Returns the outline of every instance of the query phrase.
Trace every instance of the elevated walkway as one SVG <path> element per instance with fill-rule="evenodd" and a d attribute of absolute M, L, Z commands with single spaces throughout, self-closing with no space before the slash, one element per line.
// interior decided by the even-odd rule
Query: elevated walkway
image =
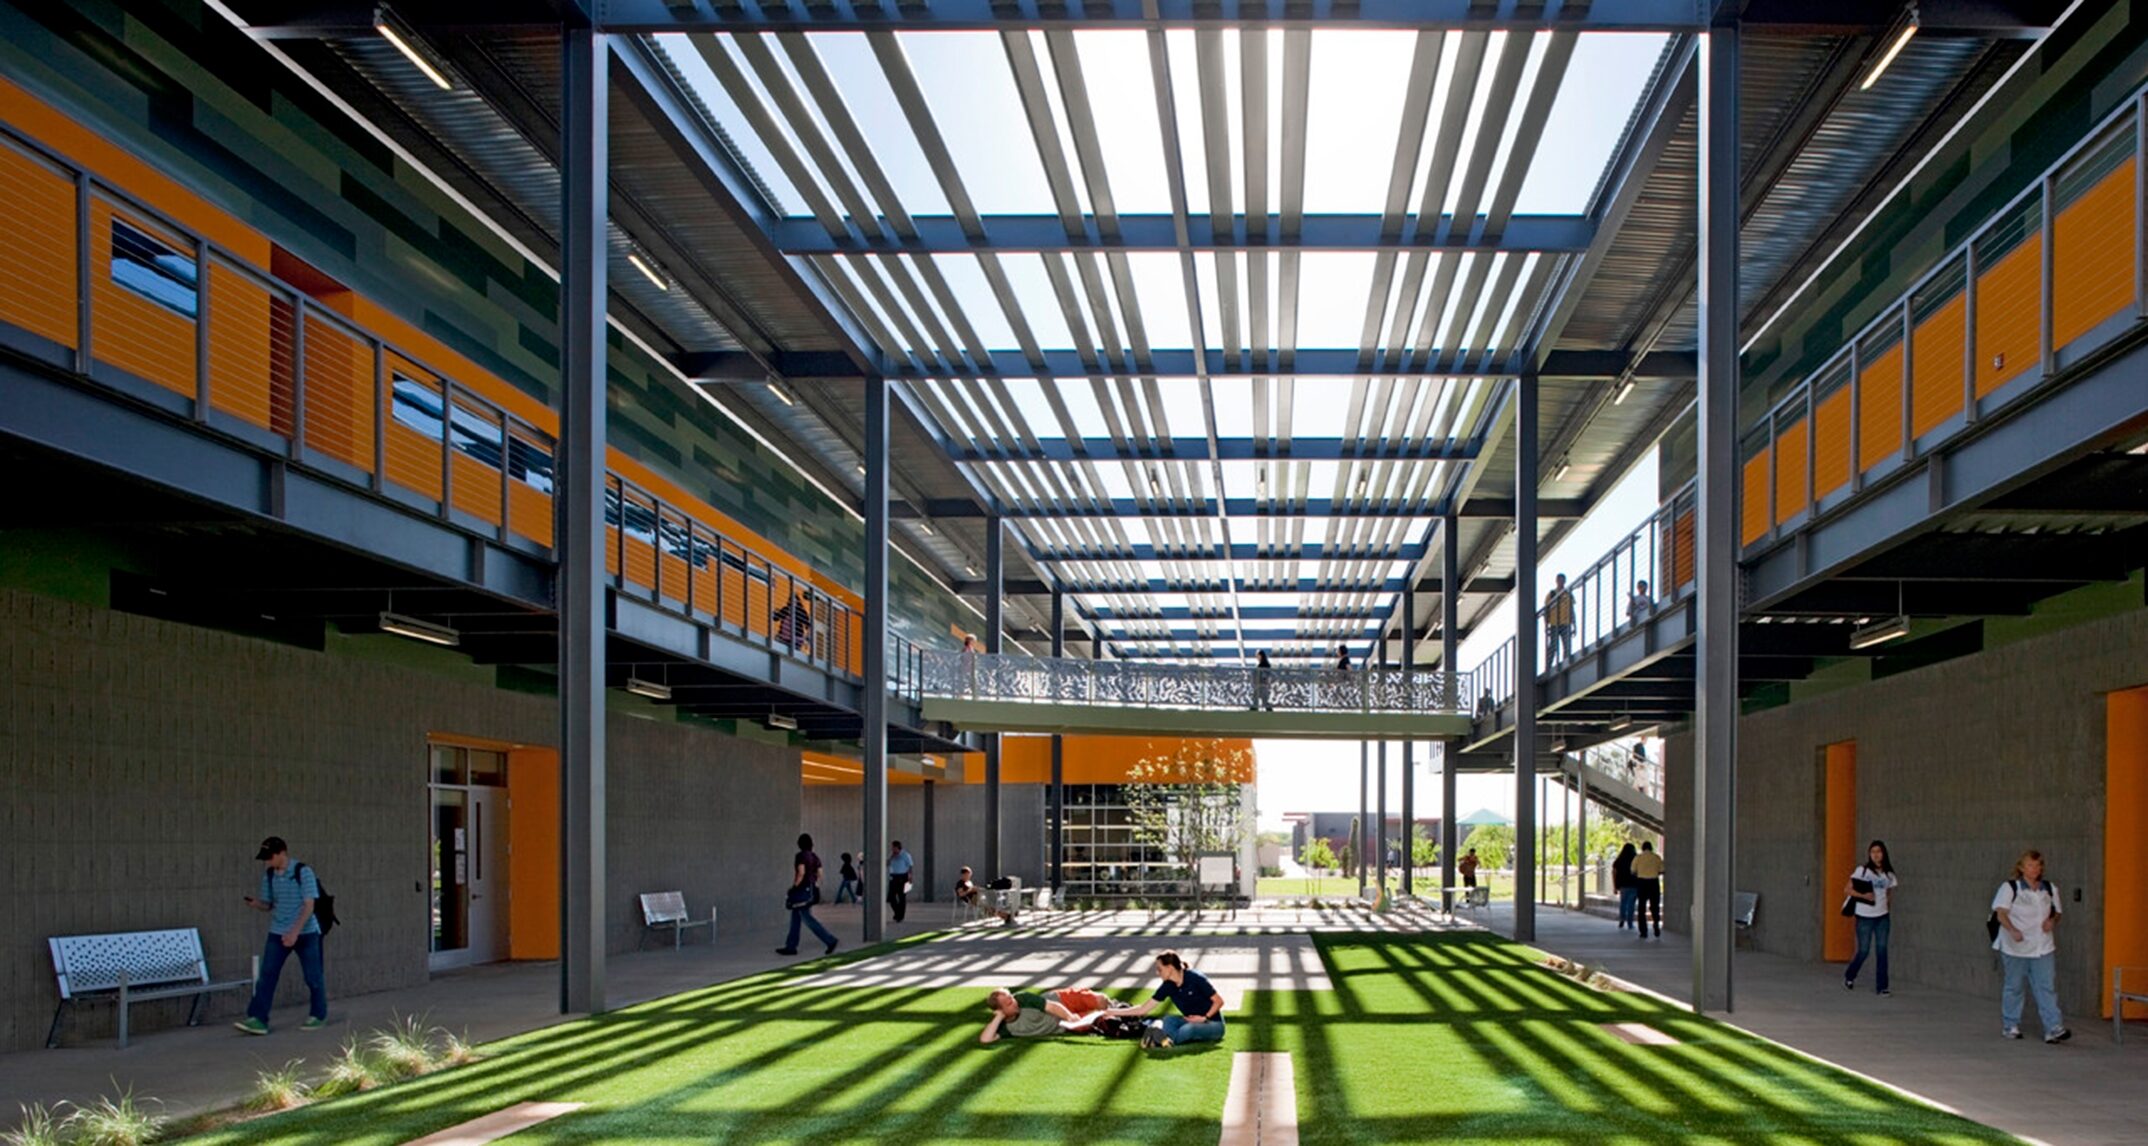
<path fill-rule="evenodd" d="M 1454 674 L 1440 670 L 1379 668 L 1352 670 L 1158 664 L 1039 658 L 1002 654 L 925 652 L 918 661 L 922 719 L 974 731 L 1245 736 L 1280 739 L 1431 739 L 1469 735 L 1472 726 Z"/>
<path fill-rule="evenodd" d="M 1617 761 L 1599 752 L 1587 752 L 1562 758 L 1558 780 L 1568 788 L 1625 819 L 1659 834 L 1665 831 L 1665 810 L 1661 792 L 1661 762 Z"/>

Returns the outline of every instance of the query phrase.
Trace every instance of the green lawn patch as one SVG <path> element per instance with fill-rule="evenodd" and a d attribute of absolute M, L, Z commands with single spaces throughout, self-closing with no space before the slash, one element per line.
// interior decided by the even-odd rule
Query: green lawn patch
<path fill-rule="evenodd" d="M 705 1141 L 801 1144 L 967 1142 L 1215 1143 L 1234 1051 L 1286 1051 L 1294 1057 L 1302 1140 L 1309 1143 L 1495 1142 L 1504 1143 L 1995 1143 L 2015 1140 L 1648 996 L 1598 992 L 1539 966 L 1527 948 L 1474 933 L 1423 937 L 1316 936 L 1334 991 L 1253 992 L 1233 1016 L 1223 1045 L 1152 1054 L 1130 1044 L 1071 1038 L 978 1046 L 983 993 L 975 989 L 815 988 L 800 980 L 804 967 L 753 977 L 489 1044 L 478 1062 L 435 1075 L 235 1126 L 201 1141 L 300 1144 L 403 1142 L 524 1100 L 576 1101 L 588 1106 L 513 1138 L 518 1143 Z M 1633 1046 L 1605 1028 L 1612 1022 L 1643 1022 L 1679 1040 L 1674 1046 Z M 1105 984 L 1134 997 L 1137 984 Z"/>

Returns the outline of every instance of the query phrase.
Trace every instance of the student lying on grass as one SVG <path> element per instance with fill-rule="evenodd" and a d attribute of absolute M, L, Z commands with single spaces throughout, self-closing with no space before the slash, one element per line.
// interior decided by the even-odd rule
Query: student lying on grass
<path fill-rule="evenodd" d="M 1205 976 L 1185 964 L 1178 952 L 1169 949 L 1156 956 L 1156 969 L 1161 982 L 1151 999 L 1136 1007 L 1112 1007 L 1105 1012 L 1106 1016 L 1145 1016 L 1167 1001 L 1175 1004 L 1180 1014 L 1166 1017 L 1151 1023 L 1143 1039 L 1143 1046 L 1167 1048 L 1180 1043 L 1220 1041 L 1224 1036 L 1223 999 Z"/>
<path fill-rule="evenodd" d="M 1058 1034 L 1062 1029 L 1075 1030 L 1086 1026 L 1085 1019 L 1092 1019 L 1115 1005 L 1114 1001 L 1095 991 L 1075 987 L 1043 992 L 1015 992 L 1004 989 L 993 990 L 988 997 L 988 1006 L 993 1013 L 980 1035 L 980 1043 L 994 1043 L 1003 1031 L 1007 1036 L 1021 1038 Z"/>

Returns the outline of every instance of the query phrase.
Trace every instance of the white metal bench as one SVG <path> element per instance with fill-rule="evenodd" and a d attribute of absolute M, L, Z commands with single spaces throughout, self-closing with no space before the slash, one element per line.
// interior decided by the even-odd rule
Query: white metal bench
<path fill-rule="evenodd" d="M 2113 999 L 2113 1022 L 2114 1042 L 2122 1045 L 2123 1035 L 2124 1011 L 2127 1002 L 2148 1004 L 2148 966 L 2121 967 L 2114 968 Z M 2131 989 L 2125 986 L 2125 974 L 2130 970 L 2135 974 L 2135 984 Z"/>
<path fill-rule="evenodd" d="M 669 931 L 673 938 L 675 951 L 681 947 L 684 933 L 689 930 L 705 926 L 710 929 L 712 940 L 716 932 L 716 909 L 712 907 L 706 920 L 690 916 L 682 891 L 668 891 L 656 893 L 642 893 L 639 897 L 645 925 L 641 945 L 645 948 L 649 934 Z"/>
<path fill-rule="evenodd" d="M 111 999 L 117 1003 L 118 1046 L 125 1048 L 129 1041 L 129 1009 L 134 1003 L 158 999 L 193 996 L 187 1025 L 199 1025 L 204 997 L 211 992 L 252 988 L 259 973 L 259 955 L 253 957 L 248 978 L 213 980 L 207 966 L 198 929 L 183 929 L 54 937 L 47 939 L 57 979 L 59 1002 L 48 1036 L 47 1048 L 58 1048 L 63 1021 L 70 1007 L 77 1002 Z"/>
<path fill-rule="evenodd" d="M 1754 892 L 1736 892 L 1734 896 L 1733 920 L 1734 924 L 1734 941 L 1741 937 L 1750 941 L 1755 924 L 1759 894 Z"/>

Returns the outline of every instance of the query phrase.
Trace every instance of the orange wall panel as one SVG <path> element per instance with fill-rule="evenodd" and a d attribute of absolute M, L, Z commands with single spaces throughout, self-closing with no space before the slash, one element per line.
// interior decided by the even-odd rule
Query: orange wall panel
<path fill-rule="evenodd" d="M 1966 295 L 1958 295 L 1915 327 L 1912 346 L 1911 429 L 1913 437 L 1921 438 L 1963 410 L 1966 327 Z"/>
<path fill-rule="evenodd" d="M 0 228 L 0 263 L 8 272 L 0 277 L 0 318 L 39 336 L 73 349 L 78 338 L 75 188 L 71 178 L 11 145 L 0 144 L 0 200 L 13 203 L 6 228 Z"/>
<path fill-rule="evenodd" d="M 1859 394 L 1858 461 L 1859 472 L 1867 472 L 1888 459 L 1898 456 L 1903 445 L 1901 427 L 1903 371 L 1902 347 L 1897 344 L 1875 358 L 1860 373 L 1858 387 Z"/>
<path fill-rule="evenodd" d="M 2053 221 L 2053 316 L 2054 346 L 2063 347 L 2134 303 L 2136 279 L 2135 159 L 2128 159 L 2075 201 L 2057 213 Z"/>
<path fill-rule="evenodd" d="M 1852 388 L 1843 386 L 1817 403 L 1814 412 L 1814 496 L 1826 497 L 1848 484 L 1852 475 L 1851 462 L 1851 408 Z"/>
<path fill-rule="evenodd" d="M 1696 519 L 1694 510 L 1687 510 L 1676 517 L 1672 532 L 1672 547 L 1673 587 L 1682 587 L 1693 582 L 1696 575 Z"/>
<path fill-rule="evenodd" d="M 112 235 L 114 217 L 182 252 L 191 251 L 191 242 L 130 212 L 117 211 L 108 201 L 92 200 L 90 236 L 93 358 L 189 398 L 196 393 L 195 362 L 195 321 L 113 280 Z"/>
<path fill-rule="evenodd" d="M 303 424 L 306 447 L 370 473 L 373 464 L 374 406 L 374 367 L 371 347 L 339 326 L 309 313 L 304 321 Z M 212 313 L 212 327 L 219 321 Z"/>
<path fill-rule="evenodd" d="M 1808 423 L 1801 419 L 1778 433 L 1773 449 L 1775 455 L 1776 507 L 1775 521 L 1780 524 L 1806 509 L 1809 502 L 1807 471 L 1808 455 Z"/>
<path fill-rule="evenodd" d="M 1854 920 L 1840 914 L 1840 888 L 1861 858 L 1860 842 L 1857 836 L 1856 741 L 1844 741 L 1826 745 L 1823 750 L 1824 820 L 1822 860 L 1818 879 L 1820 908 L 1822 913 L 1823 960 L 1833 962 L 1846 962 L 1854 956 L 1856 943 Z"/>
<path fill-rule="evenodd" d="M 1771 459 L 1771 449 L 1764 448 L 1744 462 L 1742 478 L 1741 544 L 1750 544 L 1766 535 L 1770 527 L 1769 510 Z"/>
<path fill-rule="evenodd" d="M 2128 972 L 2128 991 L 2148 986 L 2148 686 L 2112 692 L 2107 698 L 2107 767 L 2104 851 L 2104 989 L 2099 992 L 2103 1015 L 2110 1015 L 2112 977 L 2116 967 L 2139 968 Z M 2148 1018 L 2148 1006 L 2128 1003 L 2128 1018 Z"/>
<path fill-rule="evenodd" d="M 554 514 L 552 497 L 520 480 L 509 484 L 509 527 L 515 534 L 549 547 L 553 544 Z"/>
<path fill-rule="evenodd" d="M 265 285 L 219 262 L 212 262 L 208 275 L 211 316 L 209 334 L 210 399 L 212 407 L 264 429 L 274 428 L 274 357 L 271 351 L 271 297 Z"/>
<path fill-rule="evenodd" d="M 2032 236 L 1979 274 L 1977 282 L 1975 344 L 1976 394 L 1982 398 L 2038 363 L 2041 328 L 2041 236 Z"/>
<path fill-rule="evenodd" d="M 509 842 L 510 852 L 508 895 L 509 902 L 508 957 L 515 960 L 542 960 L 559 958 L 560 925 L 559 770 L 557 751 L 547 748 L 517 748 L 508 753 Z"/>
<path fill-rule="evenodd" d="M 434 500 L 440 499 L 442 472 L 440 442 L 399 423 L 390 423 L 386 431 L 384 476 L 397 484 Z"/>
<path fill-rule="evenodd" d="M 497 524 L 500 519 L 501 495 L 501 475 L 498 469 L 457 450 L 452 457 L 453 504 L 455 508 L 486 522 Z"/>

